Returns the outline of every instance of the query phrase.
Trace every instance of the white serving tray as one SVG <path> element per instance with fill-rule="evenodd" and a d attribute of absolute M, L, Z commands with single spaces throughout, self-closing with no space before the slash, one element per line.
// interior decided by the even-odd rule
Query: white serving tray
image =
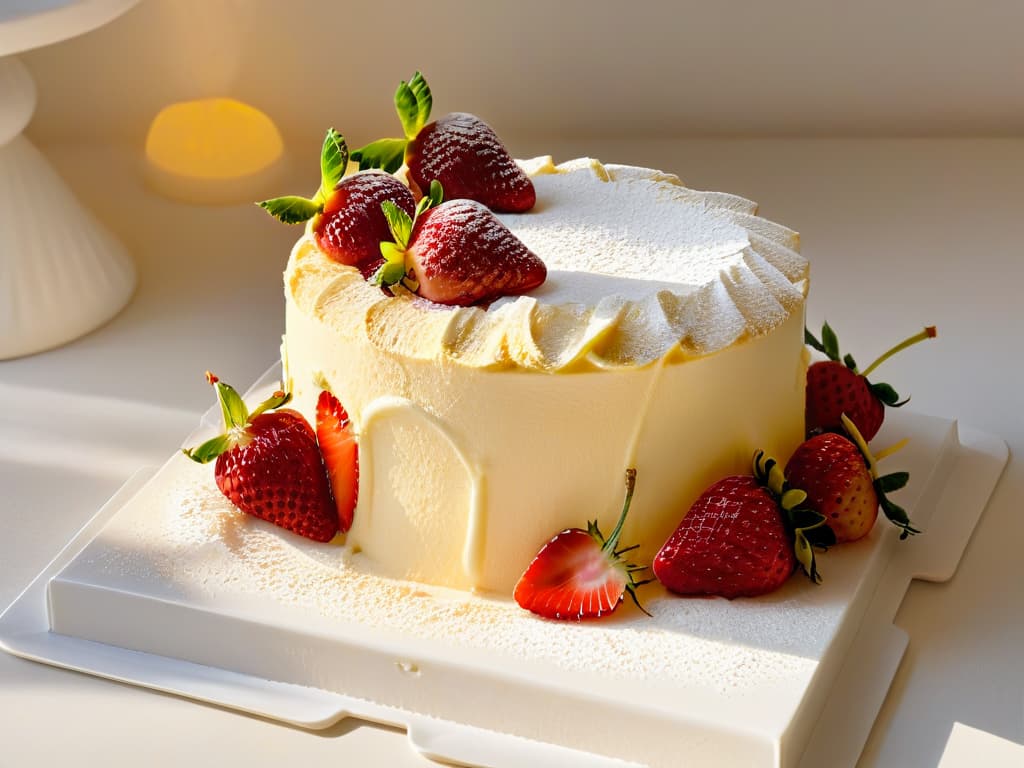
<path fill-rule="evenodd" d="M 903 543 L 883 519 L 866 542 L 832 550 L 820 559 L 827 581 L 818 587 L 792 580 L 780 605 L 795 606 L 793 632 L 816 632 L 820 641 L 800 646 L 792 666 L 774 670 L 777 679 L 745 695 L 675 682 L 611 680 L 534 659 L 510 659 L 507 653 L 452 645 L 392 629 L 326 621 L 267 596 L 233 597 L 230 585 L 213 585 L 223 599 L 206 603 L 210 585 L 189 584 L 186 576 L 170 590 L 144 574 L 101 567 L 102 554 L 126 548 L 127 534 L 145 523 L 148 508 L 179 470 L 178 456 L 161 470 L 145 469 L 135 475 L 0 617 L 0 647 L 22 657 L 184 696 L 315 730 L 351 716 L 406 728 L 411 746 L 426 756 L 467 765 L 500 766 L 624 765 L 623 757 L 653 765 L 689 764 L 791 766 L 854 765 L 909 641 L 892 622 L 912 578 L 949 580 L 1008 458 L 1002 440 L 941 419 L 901 412 L 891 413 L 881 438 L 911 436 L 911 442 L 891 466 L 911 471 L 911 485 L 897 497 L 925 533 Z M 749 624 L 766 603 L 755 601 L 692 601 L 654 596 L 646 599 L 657 617 L 638 631 L 661 632 L 684 611 L 736 615 L 738 643 L 753 655 L 779 656 L 778 637 L 763 650 Z M 585 710 L 597 729 L 608 728 L 624 735 L 618 744 L 565 736 L 566 724 L 518 732 L 517 711 L 525 723 L 539 705 L 551 712 Z M 500 701 L 506 712 L 499 725 L 481 713 Z M 578 748 L 597 749 L 605 754 L 581 753 Z"/>

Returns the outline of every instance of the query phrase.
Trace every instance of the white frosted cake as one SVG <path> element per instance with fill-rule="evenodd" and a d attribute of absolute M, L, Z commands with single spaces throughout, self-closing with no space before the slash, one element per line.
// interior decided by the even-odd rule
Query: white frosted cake
<path fill-rule="evenodd" d="M 719 477 L 746 471 L 755 448 L 785 458 L 802 441 L 806 355 L 803 338 L 808 269 L 795 232 L 756 216 L 756 204 L 733 195 L 687 189 L 675 175 L 582 159 L 555 166 L 549 157 L 523 163 L 536 188 L 537 203 L 530 212 L 498 216 L 548 267 L 547 281 L 524 296 L 502 298 L 488 307 L 442 307 L 398 289 L 390 296 L 351 268 L 326 257 L 309 233 L 295 244 L 285 275 L 286 331 L 282 352 L 286 382 L 300 411 L 312 416 L 320 386 L 325 380 L 349 411 L 360 440 L 359 504 L 345 543 L 384 575 L 450 587 L 508 594 L 539 547 L 557 531 L 597 517 L 610 530 L 619 511 L 623 470 L 635 466 L 638 490 L 622 538 L 641 547 L 636 559 L 647 563 L 700 492 Z"/>

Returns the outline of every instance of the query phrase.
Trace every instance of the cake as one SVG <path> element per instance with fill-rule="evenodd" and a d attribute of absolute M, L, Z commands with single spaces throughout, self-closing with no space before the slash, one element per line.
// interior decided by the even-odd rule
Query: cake
<path fill-rule="evenodd" d="M 299 410 L 312 418 L 320 386 L 328 385 L 345 404 L 360 438 L 359 504 L 345 543 L 382 575 L 432 584 L 508 595 L 540 545 L 558 531 L 596 517 L 608 531 L 618 515 L 623 469 L 637 468 L 636 496 L 622 539 L 641 545 L 635 559 L 648 562 L 701 491 L 720 476 L 747 471 L 755 448 L 787 457 L 803 438 L 805 372 L 804 309 L 809 274 L 795 231 L 756 216 L 756 204 L 732 195 L 687 189 L 677 177 L 659 171 L 580 159 L 556 165 L 547 157 L 519 163 L 536 188 L 536 204 L 526 213 L 498 213 L 500 220 L 548 266 L 547 281 L 525 295 L 501 298 L 488 306 L 443 307 L 401 290 L 390 295 L 324 254 L 309 230 L 295 244 L 285 274 L 286 328 L 282 349 L 286 386 Z"/>
<path fill-rule="evenodd" d="M 756 204 L 734 195 L 689 189 L 673 174 L 584 158 L 557 164 L 548 156 L 520 162 L 498 155 L 493 130 L 461 112 L 427 125 L 429 91 L 418 74 L 396 95 L 407 137 L 368 144 L 352 156 L 386 172 L 346 173 L 348 149 L 339 133 L 329 130 L 321 157 L 321 186 L 312 198 L 282 197 L 260 204 L 287 222 L 310 221 L 286 265 L 281 384 L 260 381 L 249 404 L 211 373 L 227 430 L 218 436 L 205 426 L 150 479 L 125 489 L 43 577 L 46 636 L 60 641 L 44 653 L 23 644 L 16 652 L 318 729 L 349 715 L 405 727 L 415 748 L 462 764 L 572 764 L 601 755 L 651 764 L 792 765 L 836 748 L 834 722 L 848 726 L 850 704 L 878 707 L 862 680 L 892 676 L 875 661 L 898 658 L 904 644 L 884 631 L 915 566 L 889 567 L 895 539 L 873 526 L 880 505 L 905 538 L 919 530 L 883 493 L 903 487 L 906 471 L 880 477 L 867 441 L 881 425 L 881 406 L 902 404 L 893 389 L 865 377 L 909 338 L 861 372 L 826 324 L 820 341 L 803 326 L 809 273 L 795 232 L 757 216 Z M 903 423 L 915 436 L 911 468 L 926 475 L 907 505 L 931 511 L 958 461 L 955 424 L 921 419 Z M 470 260 L 463 252 L 438 275 L 419 238 L 439 220 L 460 235 L 485 220 Z M 866 540 L 829 555 L 827 584 L 789 579 L 799 566 L 817 582 L 813 545 Z M 440 124 L 472 160 L 454 178 Z M 626 591 L 639 605 L 597 623 L 621 604 Z M 852 761 L 866 732 L 839 745 Z M 804 341 L 830 359 L 810 365 Z M 677 594 L 731 598 L 688 601 Z M 838 421 L 855 443 L 831 430 Z"/>

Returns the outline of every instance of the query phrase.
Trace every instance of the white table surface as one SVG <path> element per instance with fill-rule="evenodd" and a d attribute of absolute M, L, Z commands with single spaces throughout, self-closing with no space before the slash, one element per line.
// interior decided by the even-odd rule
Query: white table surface
<path fill-rule="evenodd" d="M 1011 447 L 1011 461 L 951 583 L 912 585 L 896 622 L 910 633 L 910 645 L 859 765 L 936 767 L 956 721 L 1015 743 L 1024 742 L 1024 599 L 1024 466 L 1023 355 L 1019 333 L 1024 326 L 1024 246 L 1019 231 L 1024 209 L 1024 140 L 704 140 L 514 146 L 520 155 L 550 151 L 559 159 L 585 154 L 675 171 L 694 187 L 724 189 L 761 201 L 763 214 L 800 230 L 813 273 L 808 323 L 816 329 L 827 316 L 845 347 L 865 363 L 895 341 L 927 324 L 938 324 L 939 338 L 886 363 L 881 372 L 921 411 L 952 417 L 1001 436 Z M 138 466 L 163 462 L 212 401 L 202 375 L 207 368 L 244 387 L 274 361 L 284 324 L 280 273 L 297 230 L 279 225 L 253 206 L 195 208 L 154 197 L 141 184 L 141 149 L 116 145 L 52 145 L 43 147 L 80 197 L 128 246 L 137 259 L 141 285 L 130 306 L 109 325 L 61 349 L 0 364 L 0 576 L 0 607 L 7 605 Z M 401 731 L 350 722 L 313 733 L 0 655 L 0 766 L 246 764 L 429 765 L 407 748 Z M 301 192 L 316 185 L 316 147 L 299 147 L 304 162 L 280 192 Z"/>

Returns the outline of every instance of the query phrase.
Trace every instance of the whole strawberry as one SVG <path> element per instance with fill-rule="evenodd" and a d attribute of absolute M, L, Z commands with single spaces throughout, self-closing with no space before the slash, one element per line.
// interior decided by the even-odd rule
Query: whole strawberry
<path fill-rule="evenodd" d="M 381 168 L 390 173 L 397 171 L 404 161 L 407 165 L 410 185 L 422 195 L 426 194 L 431 182 L 436 180 L 443 186 L 449 199 L 472 199 L 497 212 L 524 212 L 534 207 L 536 196 L 532 182 L 516 163 L 491 127 L 479 118 L 468 113 L 452 113 L 428 124 L 432 101 L 430 89 L 422 75 L 417 71 L 409 82 L 401 82 L 395 94 L 395 104 L 406 138 L 379 140 L 352 152 L 362 168 Z"/>
<path fill-rule="evenodd" d="M 635 574 L 647 568 L 622 561 L 621 556 L 636 547 L 618 548 L 619 537 L 633 496 L 636 474 L 634 468 L 626 471 L 626 493 L 622 511 L 615 528 L 606 540 L 595 521 L 589 522 L 586 530 L 571 528 L 558 533 L 541 548 L 514 588 L 514 598 L 521 607 L 543 617 L 562 620 L 579 620 L 600 617 L 614 611 L 626 595 L 642 610 L 635 590 L 651 580 L 636 581 Z"/>
<path fill-rule="evenodd" d="M 853 439 L 830 432 L 811 437 L 798 447 L 787 464 L 785 474 L 788 482 L 806 491 L 808 505 L 825 518 L 825 522 L 833 532 L 837 543 L 857 540 L 868 534 L 874 525 L 880 506 L 891 522 L 901 529 L 901 540 L 919 532 L 911 523 L 905 510 L 889 500 L 886 494 L 905 486 L 910 477 L 905 471 L 878 477 L 875 459 L 853 422 L 844 416 L 843 424 Z"/>
<path fill-rule="evenodd" d="M 932 326 L 898 344 L 878 358 L 865 371 L 860 372 L 852 356 L 847 353 L 841 361 L 837 337 L 829 325 L 824 323 L 821 341 L 805 330 L 805 340 L 808 345 L 828 356 L 829 360 L 816 362 L 808 368 L 807 379 L 805 421 L 808 436 L 825 431 L 842 431 L 841 414 L 845 413 L 857 426 L 864 438 L 869 441 L 877 434 L 884 420 L 884 407 L 902 407 L 908 400 L 900 401 L 900 397 L 890 385 L 882 383 L 873 384 L 867 378 L 881 363 L 898 352 L 920 341 L 936 337 L 936 328 Z"/>
<path fill-rule="evenodd" d="M 382 261 L 379 245 L 381 241 L 389 239 L 388 225 L 381 210 L 381 204 L 386 201 L 412 215 L 416 205 L 412 193 L 396 178 L 386 173 L 370 172 L 344 176 L 348 163 L 348 151 L 344 138 L 331 128 L 325 139 L 321 154 L 321 186 L 312 198 L 289 196 L 264 201 L 258 204 L 284 223 L 300 223 L 312 219 L 312 232 L 319 248 L 335 261 L 359 268 L 366 277 L 373 273 Z"/>
<path fill-rule="evenodd" d="M 812 546 L 830 544 L 822 517 L 801 507 L 807 495 L 801 490 L 788 487 L 776 462 L 759 451 L 754 457 L 754 475 L 730 476 L 713 484 L 696 501 L 655 557 L 652 566 L 655 576 L 668 589 L 681 595 L 713 595 L 728 598 L 759 596 L 778 589 L 787 581 L 799 563 L 812 581 L 820 580 Z"/>
<path fill-rule="evenodd" d="M 523 294 L 545 282 L 547 272 L 545 264 L 483 205 L 470 200 L 452 200 L 438 204 L 443 192 L 436 180 L 431 186 L 430 197 L 421 199 L 413 219 L 393 206 L 383 204 L 395 242 L 381 244 L 381 250 L 386 259 L 374 280 L 388 287 L 401 281 L 406 288 L 435 303 L 465 306 L 488 302 L 503 296 Z"/>
<path fill-rule="evenodd" d="M 207 463 L 215 459 L 215 480 L 221 492 L 242 511 L 315 541 L 330 541 L 338 531 L 338 517 L 313 429 L 300 413 L 289 409 L 279 409 L 291 396 L 277 391 L 251 413 L 238 393 L 211 374 L 206 375 L 215 389 L 224 415 L 225 433 L 183 453 L 198 463 Z"/>

